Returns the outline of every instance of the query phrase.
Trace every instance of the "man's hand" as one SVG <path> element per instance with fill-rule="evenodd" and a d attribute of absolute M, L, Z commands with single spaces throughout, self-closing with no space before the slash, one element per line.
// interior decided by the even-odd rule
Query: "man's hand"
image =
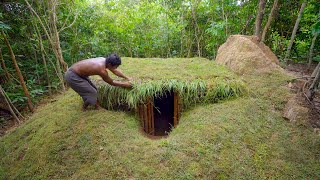
<path fill-rule="evenodd" d="M 126 88 L 132 88 L 134 86 L 129 82 L 124 82 Z"/>
<path fill-rule="evenodd" d="M 108 75 L 107 71 L 102 71 L 100 74 L 100 75 L 104 81 L 111 85 L 116 86 L 128 88 L 132 88 L 132 84 L 129 82 L 124 82 L 112 80 Z"/>
<path fill-rule="evenodd" d="M 135 80 L 131 77 L 130 77 L 125 78 L 129 81 L 132 81 Z"/>

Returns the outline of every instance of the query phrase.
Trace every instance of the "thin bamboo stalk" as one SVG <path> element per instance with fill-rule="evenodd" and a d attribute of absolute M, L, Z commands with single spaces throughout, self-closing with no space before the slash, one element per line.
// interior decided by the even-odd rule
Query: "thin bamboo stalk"
<path fill-rule="evenodd" d="M 284 60 L 287 62 L 289 57 L 290 57 L 291 50 L 295 37 L 300 21 L 302 17 L 303 12 L 307 2 L 305 1 L 304 1 L 301 6 L 298 17 L 297 19 L 292 33 L 290 42 L 288 47 L 287 50 Z"/>
<path fill-rule="evenodd" d="M 150 98 L 148 98 L 147 108 L 148 112 L 148 126 L 149 132 L 147 133 L 151 133 L 151 107 Z"/>
<path fill-rule="evenodd" d="M 3 30 L 1 30 L 1 33 L 4 39 L 5 43 L 7 46 L 11 55 L 12 60 L 20 81 L 22 87 L 25 95 L 27 97 L 27 101 L 28 107 L 31 112 L 34 112 L 34 110 L 31 99 L 30 94 L 28 90 L 23 77 L 19 67 L 18 65 L 14 54 L 8 39 L 7 38 Z"/>
<path fill-rule="evenodd" d="M 40 48 L 41 54 L 41 55 L 43 62 L 46 74 L 48 89 L 49 89 L 49 93 L 51 96 L 51 84 L 49 76 L 49 73 L 46 60 L 44 51 L 45 51 L 44 49 L 41 35 L 37 25 L 36 24 L 35 22 L 35 30 L 36 30 L 39 41 Z"/>
<path fill-rule="evenodd" d="M 144 113 L 143 111 L 144 115 L 144 122 L 145 132 L 148 133 L 149 133 L 148 122 L 147 123 L 148 119 L 147 110 L 147 105 L 145 104 L 143 105 L 143 109 Z"/>
<path fill-rule="evenodd" d="M 154 135 L 155 135 L 154 122 L 154 116 L 153 103 L 151 105 L 151 109 L 150 107 L 151 111 L 151 130 L 152 130 L 151 134 Z"/>
<path fill-rule="evenodd" d="M 177 94 L 178 93 L 174 92 L 174 118 L 173 116 L 174 120 L 174 128 L 176 128 L 178 123 L 178 105 L 177 98 L 178 100 Z"/>

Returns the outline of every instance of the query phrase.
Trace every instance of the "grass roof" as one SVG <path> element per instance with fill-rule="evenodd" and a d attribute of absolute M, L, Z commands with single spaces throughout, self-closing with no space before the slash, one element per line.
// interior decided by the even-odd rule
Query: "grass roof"
<path fill-rule="evenodd" d="M 123 58 L 123 62 L 120 68 L 126 75 L 134 78 L 136 80 L 133 83 L 134 87 L 130 90 L 122 88 L 111 86 L 99 80 L 99 98 L 102 105 L 108 109 L 116 109 L 120 107 L 127 106 L 130 108 L 135 108 L 137 104 L 143 102 L 148 98 L 153 98 L 158 96 L 162 96 L 165 92 L 172 90 L 179 93 L 184 108 L 186 108 L 195 103 L 200 102 L 209 103 L 244 94 L 246 90 L 244 83 L 233 73 L 224 67 L 204 58 L 189 58 L 161 59 L 153 58 L 145 59 Z M 118 78 L 111 75 L 114 79 Z"/>

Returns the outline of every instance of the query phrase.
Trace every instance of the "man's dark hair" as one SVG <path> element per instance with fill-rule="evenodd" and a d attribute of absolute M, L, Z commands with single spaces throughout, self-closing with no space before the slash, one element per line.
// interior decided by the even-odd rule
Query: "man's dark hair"
<path fill-rule="evenodd" d="M 117 66 L 121 65 L 121 58 L 116 54 L 110 54 L 107 58 L 106 56 L 106 60 L 105 63 L 107 64 L 111 64 L 111 66 Z"/>

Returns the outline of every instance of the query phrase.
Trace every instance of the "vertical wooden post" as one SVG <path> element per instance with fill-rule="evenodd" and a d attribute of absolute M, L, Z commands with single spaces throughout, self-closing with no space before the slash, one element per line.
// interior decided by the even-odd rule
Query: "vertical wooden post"
<path fill-rule="evenodd" d="M 138 104 L 137 108 L 138 108 L 136 112 L 138 113 L 139 118 L 141 122 L 141 124 L 145 132 L 150 135 L 154 135 L 154 118 L 153 103 L 150 97 L 145 103 L 142 103 Z"/>
<path fill-rule="evenodd" d="M 141 121 L 141 123 L 143 126 L 145 132 L 150 135 L 154 135 L 155 133 L 154 111 L 153 106 L 153 100 L 150 98 L 148 98 L 147 101 L 138 105 L 138 110 L 137 112 Z M 174 92 L 174 116 L 174 120 L 173 124 L 174 128 L 176 128 L 179 122 L 181 107 L 179 95 L 177 92 Z"/>
<path fill-rule="evenodd" d="M 147 102 L 148 100 L 147 104 L 148 118 L 148 128 L 149 130 L 148 135 L 150 133 L 151 127 L 151 121 L 149 120 L 151 120 L 150 116 L 151 118 L 150 105 L 150 98 L 148 98 Z"/>
<path fill-rule="evenodd" d="M 178 105 L 178 101 L 179 97 L 178 99 L 178 93 L 176 92 L 174 92 L 174 118 L 173 116 L 174 120 L 174 128 L 176 128 L 178 124 L 178 112 L 179 114 Z"/>
<path fill-rule="evenodd" d="M 177 108 L 176 106 L 177 115 L 176 113 L 177 119 L 177 126 L 179 124 L 180 116 L 179 112 L 180 114 L 180 106 L 179 102 L 180 96 L 179 98 L 179 94 L 177 91 L 176 96 L 176 104 Z"/>
<path fill-rule="evenodd" d="M 145 132 L 149 133 L 147 132 L 149 132 L 148 123 L 148 115 L 147 108 L 147 104 L 143 104 L 143 110 L 144 118 L 144 122 Z"/>
<path fill-rule="evenodd" d="M 141 118 L 141 123 L 144 130 L 145 132 L 145 128 L 144 115 L 144 105 L 142 104 L 140 104 L 140 110 L 141 116 L 140 120 Z"/>
<path fill-rule="evenodd" d="M 148 122 L 147 120 L 148 124 L 148 129 L 149 129 L 148 133 L 149 135 L 152 131 L 151 124 L 151 102 L 150 98 L 148 98 L 147 103 L 148 118 Z"/>
<path fill-rule="evenodd" d="M 138 104 L 138 113 L 139 117 L 142 127 L 144 127 L 143 116 L 143 108 L 141 104 L 142 103 Z"/>
<path fill-rule="evenodd" d="M 7 45 L 8 48 L 13 62 L 14 64 L 15 69 L 19 78 L 20 83 L 23 89 L 24 93 L 27 98 L 27 103 L 28 107 L 31 112 L 34 112 L 34 108 L 32 103 L 30 94 L 28 89 L 26 85 L 23 77 L 17 62 L 11 46 L 8 39 L 7 38 L 3 30 L 1 30 L 1 33 L 6 45 Z"/>
<path fill-rule="evenodd" d="M 151 135 L 155 135 L 154 122 L 154 115 L 153 104 L 152 106 L 153 102 L 152 104 L 150 100 L 150 105 L 151 119 Z"/>

